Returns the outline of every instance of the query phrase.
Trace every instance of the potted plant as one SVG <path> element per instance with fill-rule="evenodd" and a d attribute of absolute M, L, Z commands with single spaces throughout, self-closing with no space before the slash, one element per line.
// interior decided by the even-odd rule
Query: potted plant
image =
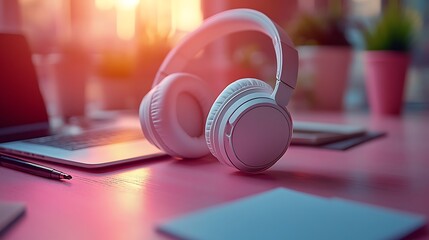
<path fill-rule="evenodd" d="M 303 13 L 293 20 L 287 29 L 293 41 L 298 47 L 300 54 L 300 68 L 297 94 L 294 94 L 294 104 L 305 104 L 307 108 L 320 110 L 339 111 L 343 109 L 343 102 L 348 80 L 349 70 L 353 51 L 349 42 L 346 37 L 346 20 L 344 14 L 338 1 L 333 1 L 328 11 L 315 13 Z"/>
<path fill-rule="evenodd" d="M 364 29 L 363 34 L 366 45 L 366 51 L 364 55 L 365 76 L 368 99 L 371 113 L 378 115 L 399 115 L 402 109 L 404 89 L 406 80 L 407 71 L 410 61 L 410 52 L 414 37 L 416 22 L 416 15 L 402 8 L 397 1 L 391 0 L 384 13 L 372 28 L 368 28 Z"/>

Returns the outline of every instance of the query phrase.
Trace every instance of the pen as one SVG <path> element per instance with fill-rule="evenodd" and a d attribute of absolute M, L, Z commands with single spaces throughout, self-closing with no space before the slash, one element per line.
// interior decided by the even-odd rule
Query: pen
<path fill-rule="evenodd" d="M 13 157 L 2 155 L 0 155 L 0 164 L 1 166 L 13 169 L 32 174 L 39 176 L 48 178 L 53 179 L 68 179 L 68 180 L 72 178 L 72 176 L 63 172 L 45 166 L 22 160 Z"/>

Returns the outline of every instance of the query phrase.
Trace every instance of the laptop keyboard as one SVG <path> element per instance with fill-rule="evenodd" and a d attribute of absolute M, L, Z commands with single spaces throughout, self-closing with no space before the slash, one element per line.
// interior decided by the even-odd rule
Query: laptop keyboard
<path fill-rule="evenodd" d="M 48 146 L 55 147 L 67 150 L 76 150 L 99 146 L 112 144 L 145 138 L 142 132 L 140 129 L 134 128 L 136 129 L 108 129 L 88 131 L 83 132 L 76 135 L 56 135 L 37 138 L 26 140 L 24 141 L 30 143 Z"/>

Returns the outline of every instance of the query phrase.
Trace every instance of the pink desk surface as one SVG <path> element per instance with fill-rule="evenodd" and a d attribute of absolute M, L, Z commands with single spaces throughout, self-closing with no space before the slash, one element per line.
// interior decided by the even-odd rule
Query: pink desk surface
<path fill-rule="evenodd" d="M 1 237 L 8 239 L 51 239 L 55 237 L 62 239 L 169 239 L 155 230 L 156 223 L 162 220 L 200 209 L 261 192 L 277 187 L 283 187 L 324 197 L 338 197 L 381 206 L 423 214 L 429 218 L 429 114 L 405 115 L 398 118 L 371 118 L 361 115 L 306 114 L 294 118 L 298 120 L 326 121 L 340 123 L 357 123 L 365 126 L 369 129 L 387 131 L 387 136 L 363 144 L 345 151 L 337 151 L 305 147 L 291 146 L 283 158 L 274 167 L 260 175 L 246 175 L 224 166 L 211 157 L 192 160 L 176 160 L 166 157 L 144 162 L 94 171 L 87 171 L 62 165 L 46 164 L 74 175 L 72 181 L 58 181 L 42 178 L 0 167 L 0 200 L 24 202 L 27 207 L 25 215 Z M 412 239 L 429 239 L 429 233 L 426 227 L 413 234 Z"/>

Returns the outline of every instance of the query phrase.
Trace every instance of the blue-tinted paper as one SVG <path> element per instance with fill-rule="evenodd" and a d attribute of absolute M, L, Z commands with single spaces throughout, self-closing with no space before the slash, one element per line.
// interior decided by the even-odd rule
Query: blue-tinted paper
<path fill-rule="evenodd" d="M 25 206 L 23 203 L 13 202 L 0 202 L 0 238 L 4 231 L 5 231 L 21 216 L 22 216 L 25 211 Z"/>
<path fill-rule="evenodd" d="M 209 208 L 176 218 L 159 225 L 159 230 L 182 239 L 214 239 L 305 239 L 385 239 L 400 238 L 417 229 L 425 224 L 425 217 L 366 205 L 339 199 L 327 199 L 281 188 L 270 191 L 225 204 Z"/>

